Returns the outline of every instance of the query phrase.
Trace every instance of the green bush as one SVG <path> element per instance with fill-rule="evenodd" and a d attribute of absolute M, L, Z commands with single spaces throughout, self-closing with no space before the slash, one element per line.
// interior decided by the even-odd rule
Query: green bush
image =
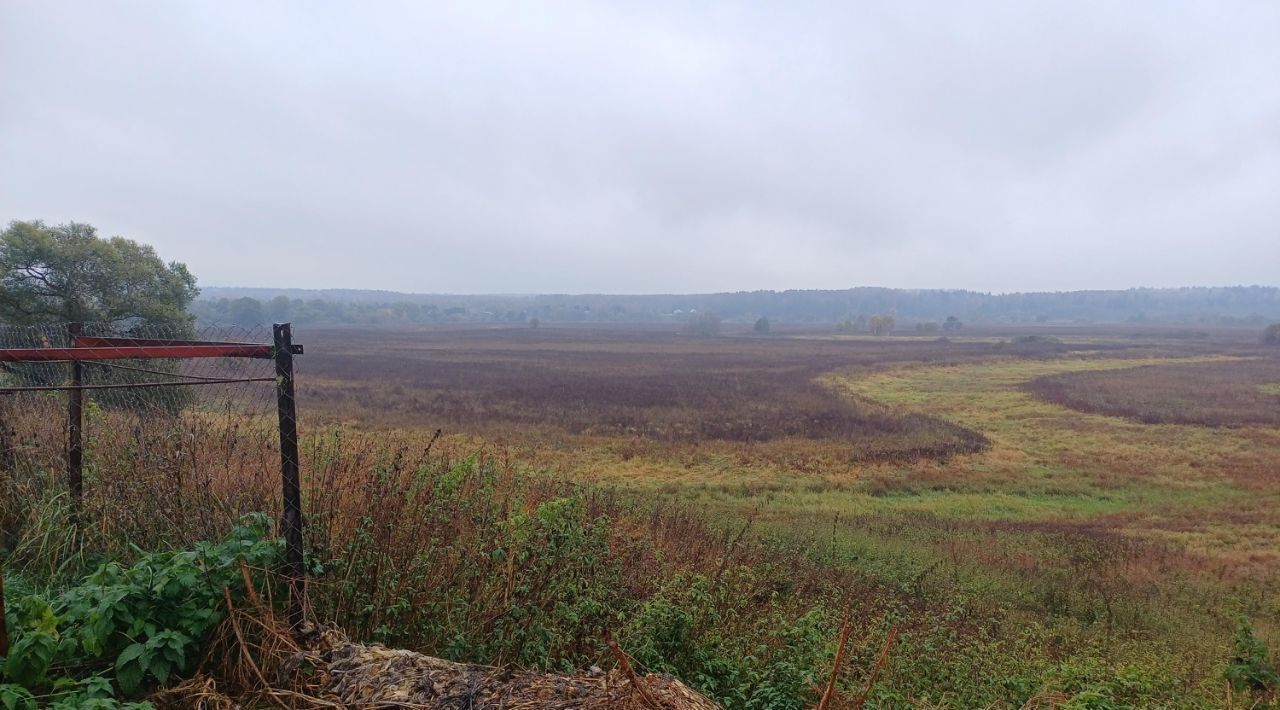
<path fill-rule="evenodd" d="M 759 572 L 740 567 L 723 580 L 701 575 L 676 575 L 639 608 L 625 632 L 626 648 L 647 671 L 673 674 L 731 709 L 808 708 L 816 699 L 815 690 L 824 680 L 833 658 L 835 617 L 819 606 L 793 619 L 779 608 L 744 627 L 739 619 L 745 588 L 759 581 Z"/>
<path fill-rule="evenodd" d="M 0 659 L 0 674 L 10 682 L 0 687 L 0 705 L 3 709 L 29 707 L 38 694 L 66 707 L 115 707 L 115 696 L 135 697 L 149 687 L 165 683 L 192 670 L 208 634 L 226 616 L 224 589 L 241 598 L 245 592 L 241 563 L 258 568 L 275 566 L 281 558 L 282 542 L 269 536 L 269 522 L 264 514 L 249 515 L 222 543 L 200 543 L 188 552 L 141 553 L 138 562 L 127 568 L 115 563 L 104 564 L 78 584 L 56 594 L 29 593 L 14 599 L 7 610 L 7 622 L 15 636 L 8 656 Z"/>
<path fill-rule="evenodd" d="M 1272 661 L 1269 647 L 1257 637 L 1248 619 L 1242 618 L 1234 638 L 1234 655 L 1224 674 L 1226 679 L 1236 691 L 1247 691 L 1258 700 L 1265 702 L 1274 696 L 1280 687 L 1280 672 Z"/>

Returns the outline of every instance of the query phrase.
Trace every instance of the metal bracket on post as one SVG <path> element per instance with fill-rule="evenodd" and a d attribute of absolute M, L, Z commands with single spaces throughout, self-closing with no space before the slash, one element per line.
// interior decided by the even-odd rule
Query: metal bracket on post
<path fill-rule="evenodd" d="M 273 325 L 279 426 L 282 485 L 282 504 L 281 530 L 286 546 L 286 567 L 290 585 L 288 616 L 290 625 L 296 630 L 300 628 L 305 615 L 305 573 L 303 555 L 303 531 L 293 356 L 301 351 L 292 344 L 290 323 Z"/>

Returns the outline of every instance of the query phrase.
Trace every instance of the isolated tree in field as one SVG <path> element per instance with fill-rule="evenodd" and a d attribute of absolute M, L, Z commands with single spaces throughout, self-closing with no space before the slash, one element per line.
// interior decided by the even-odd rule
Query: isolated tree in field
<path fill-rule="evenodd" d="M 1268 326 L 1263 330 L 1262 343 L 1269 345 L 1280 345 L 1280 323 L 1276 323 Z"/>
<path fill-rule="evenodd" d="M 770 321 L 764 317 L 760 317 L 755 323 L 753 327 L 753 331 L 758 334 L 767 334 L 770 330 Z"/>
<path fill-rule="evenodd" d="M 716 314 L 709 312 L 694 314 L 686 323 L 685 330 L 688 334 L 703 337 L 709 337 L 719 335 L 721 324 L 720 318 Z"/>
<path fill-rule="evenodd" d="M 943 330 L 950 331 L 959 331 L 962 327 L 962 323 L 955 315 L 949 315 L 942 325 Z"/>
<path fill-rule="evenodd" d="M 186 309 L 198 292 L 194 278 L 182 263 L 162 261 L 152 247 L 121 237 L 99 238 L 93 226 L 74 222 L 50 227 L 39 221 L 13 221 L 0 235 L 0 322 L 23 325 L 50 322 L 92 321 L 190 325 L 191 319 Z"/>
<path fill-rule="evenodd" d="M 530 328 L 535 329 L 540 327 L 541 323 L 540 319 L 536 317 L 529 318 L 528 324 Z"/>
<path fill-rule="evenodd" d="M 896 322 L 894 316 L 889 314 L 873 316 L 868 322 L 869 332 L 874 335 L 886 335 L 892 332 Z"/>

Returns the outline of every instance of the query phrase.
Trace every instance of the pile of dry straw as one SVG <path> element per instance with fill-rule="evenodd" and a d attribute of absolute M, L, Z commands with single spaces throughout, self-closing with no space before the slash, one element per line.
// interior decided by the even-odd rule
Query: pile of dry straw
<path fill-rule="evenodd" d="M 718 708 L 716 704 L 668 675 L 637 675 L 612 639 L 607 639 L 618 661 L 618 668 L 607 673 L 596 669 L 582 675 L 557 675 L 451 662 L 417 653 L 352 642 L 336 630 L 317 628 L 295 635 L 260 605 L 253 611 L 234 609 L 206 657 L 201 671 L 192 679 L 151 698 L 158 707 L 218 710 L 246 707 L 317 708 L 422 708 L 439 709 L 502 708 L 506 710 L 548 709 L 697 710 Z"/>

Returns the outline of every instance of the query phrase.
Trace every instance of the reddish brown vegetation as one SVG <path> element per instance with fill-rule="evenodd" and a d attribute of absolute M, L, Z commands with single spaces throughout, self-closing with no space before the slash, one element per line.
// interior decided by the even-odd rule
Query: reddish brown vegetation
<path fill-rule="evenodd" d="M 887 342 L 741 338 L 689 338 L 677 334 L 599 329 L 472 329 L 406 331 L 333 330 L 310 333 L 304 397 L 323 417 L 385 428 L 429 428 L 486 433 L 516 430 L 674 442 L 723 441 L 751 443 L 790 438 L 849 442 L 860 458 L 925 455 L 940 456 L 980 449 L 986 442 L 980 434 L 934 418 L 849 402 L 815 381 L 820 374 L 838 369 L 906 362 L 956 362 L 991 355 L 991 346 L 928 341 Z"/>
<path fill-rule="evenodd" d="M 1280 396 L 1265 389 L 1266 385 L 1280 383 L 1280 360 L 1258 360 L 1146 366 L 1121 370 L 1077 372 L 1041 377 L 1028 384 L 1028 389 L 1045 400 L 1084 411 L 1127 417 L 1146 423 L 1170 423 L 1212 426 L 1280 425 Z"/>

